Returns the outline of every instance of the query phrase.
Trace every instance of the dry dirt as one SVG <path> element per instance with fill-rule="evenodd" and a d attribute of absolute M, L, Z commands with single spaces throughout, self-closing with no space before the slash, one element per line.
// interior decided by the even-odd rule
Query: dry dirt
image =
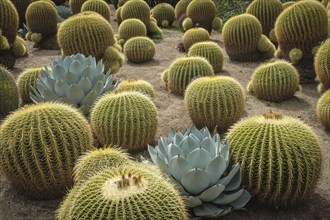
<path fill-rule="evenodd" d="M 303 85 L 302 91 L 297 92 L 294 98 L 280 103 L 273 103 L 265 101 L 261 101 L 248 94 L 247 95 L 244 117 L 269 112 L 270 110 L 299 118 L 312 127 L 318 136 L 324 150 L 324 164 L 322 176 L 317 186 L 315 186 L 315 192 L 310 199 L 303 204 L 290 208 L 277 210 L 273 208 L 264 207 L 252 201 L 246 206 L 246 210 L 236 211 L 224 217 L 223 219 L 236 219 L 249 220 L 260 219 L 297 220 L 301 219 L 308 220 L 318 219 L 323 220 L 330 219 L 330 168 L 329 164 L 330 158 L 330 132 L 324 130 L 317 119 L 315 111 L 317 101 L 320 95 L 316 91 L 316 83 L 309 85 Z M 153 85 L 156 93 L 154 101 L 159 111 L 159 125 L 157 134 L 157 138 L 162 135 L 167 135 L 170 129 L 184 130 L 192 125 L 184 105 L 183 97 L 172 95 L 167 92 L 164 84 L 161 80 L 161 74 L 166 67 L 167 69 L 175 58 L 185 56 L 185 54 L 176 50 L 177 44 L 181 42 L 182 33 L 177 29 L 164 29 L 164 40 L 155 40 L 156 46 L 156 54 L 153 61 L 138 65 L 127 62 L 114 77 L 122 80 L 133 78 L 147 80 Z M 43 220 L 54 219 L 54 213 L 58 206 L 61 200 L 43 201 L 36 201 L 30 200 L 17 193 L 4 176 L 0 174 L 0 220 L 16 220 L 20 219 L 29 220 Z M 246 88 L 248 82 L 253 71 L 261 63 L 244 63 L 234 62 L 229 59 L 224 49 L 220 34 L 216 33 L 212 35 L 212 40 L 218 43 L 223 49 L 225 58 L 224 63 L 224 69 L 221 75 L 227 75 L 235 78 Z M 18 60 L 12 73 L 17 77 L 24 69 L 32 67 L 42 66 L 49 63 L 52 58 L 60 55 L 60 51 L 48 51 L 32 48 L 32 44 L 28 42 L 29 52 L 29 56 Z M 117 24 L 112 16 L 112 24 L 115 30 L 117 30 Z"/>

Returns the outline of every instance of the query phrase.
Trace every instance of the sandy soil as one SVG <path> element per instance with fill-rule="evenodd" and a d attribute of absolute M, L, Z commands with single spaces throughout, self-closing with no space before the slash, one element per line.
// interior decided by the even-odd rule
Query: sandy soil
<path fill-rule="evenodd" d="M 280 220 L 293 219 L 298 220 L 302 219 L 307 220 L 318 219 L 323 220 L 330 219 L 330 167 L 329 163 L 330 159 L 330 132 L 324 130 L 317 120 L 315 111 L 316 105 L 319 95 L 316 90 L 316 84 L 304 85 L 302 91 L 296 93 L 295 98 L 279 103 L 273 103 L 265 101 L 261 101 L 248 94 L 246 102 L 244 117 L 267 112 L 271 110 L 302 119 L 306 123 L 311 126 L 319 137 L 324 150 L 324 161 L 323 174 L 316 188 L 315 192 L 309 200 L 299 206 L 286 209 L 277 210 L 272 208 L 263 207 L 251 201 L 244 210 L 234 212 L 223 218 L 232 220 L 237 219 L 249 220 L 256 219 L 276 219 Z M 183 130 L 193 125 L 186 111 L 184 104 L 183 97 L 171 95 L 165 90 L 165 86 L 160 78 L 164 69 L 168 68 L 175 58 L 185 56 L 185 54 L 176 50 L 177 43 L 180 43 L 183 33 L 175 29 L 164 30 L 164 39 L 155 41 L 157 51 L 153 61 L 138 65 L 127 62 L 114 77 L 122 80 L 133 78 L 147 80 L 153 85 L 156 93 L 154 100 L 159 112 L 159 125 L 157 134 L 157 138 L 162 135 L 167 135 L 170 129 Z M 29 220 L 41 220 L 54 219 L 54 213 L 58 206 L 61 200 L 43 201 L 36 201 L 30 200 L 18 194 L 15 190 L 0 172 L 0 220 L 16 220 L 20 219 Z M 245 88 L 254 70 L 261 63 L 241 63 L 230 61 L 224 49 L 220 34 L 213 34 L 212 39 L 222 47 L 225 56 L 224 69 L 221 75 L 231 76 L 237 79 Z M 29 50 L 29 56 L 17 61 L 14 71 L 12 71 L 16 78 L 24 69 L 32 67 L 42 66 L 49 63 L 51 59 L 59 55 L 60 51 L 48 51 L 32 48 L 32 44 L 28 42 Z M 117 29 L 117 23 L 113 21 L 114 17 L 112 17 L 112 24 L 115 30 Z"/>

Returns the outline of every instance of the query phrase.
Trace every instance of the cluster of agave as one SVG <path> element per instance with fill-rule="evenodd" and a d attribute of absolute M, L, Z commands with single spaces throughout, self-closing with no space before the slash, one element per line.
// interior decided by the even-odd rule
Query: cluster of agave
<path fill-rule="evenodd" d="M 207 128 L 198 130 L 195 126 L 182 133 L 171 130 L 168 137 L 161 137 L 155 149 L 149 145 L 148 149 L 152 162 L 158 166 L 163 172 L 172 178 L 178 187 L 182 196 L 186 199 L 187 206 L 193 210 L 195 216 L 212 217 L 220 216 L 228 214 L 231 210 L 243 208 L 252 196 L 244 189 L 240 187 L 241 181 L 241 170 L 239 164 L 229 165 L 229 147 L 228 142 L 221 143 L 219 133 L 212 136 Z"/>
<path fill-rule="evenodd" d="M 45 66 L 42 71 L 41 76 L 36 83 L 36 88 L 32 88 L 31 99 L 36 103 L 47 101 L 60 101 L 72 105 L 81 110 L 84 114 L 88 114 L 93 104 L 98 97 L 106 92 L 114 90 L 117 86 L 112 77 L 110 70 L 106 73 L 104 73 L 104 66 L 102 60 L 97 63 L 95 57 L 90 56 L 86 57 L 80 53 L 75 55 L 67 56 L 61 56 L 54 60 L 52 60 L 50 68 Z"/>

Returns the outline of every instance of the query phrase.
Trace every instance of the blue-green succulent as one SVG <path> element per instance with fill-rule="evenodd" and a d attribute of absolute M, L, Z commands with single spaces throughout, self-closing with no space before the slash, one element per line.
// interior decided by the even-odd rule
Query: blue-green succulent
<path fill-rule="evenodd" d="M 57 10 L 59 16 L 64 20 L 71 16 L 72 15 L 72 11 L 70 7 L 67 7 L 63 5 L 58 5 L 60 6 L 56 6 Z"/>
<path fill-rule="evenodd" d="M 82 111 L 85 115 L 89 114 L 92 105 L 99 96 L 113 90 L 117 87 L 117 83 L 115 83 L 110 72 L 104 73 L 104 66 L 102 60 L 97 63 L 95 57 L 86 57 L 80 53 L 75 55 L 67 56 L 61 56 L 56 59 L 52 60 L 50 67 L 45 66 L 42 70 L 41 77 L 37 80 L 35 88 L 32 88 L 31 99 L 36 103 L 47 101 L 60 101 L 74 106 Z"/>
<path fill-rule="evenodd" d="M 240 164 L 230 165 L 229 148 L 228 142 L 221 143 L 219 134 L 211 135 L 208 129 L 204 128 L 200 130 L 193 127 L 182 133 L 171 130 L 168 137 L 161 137 L 158 144 L 155 148 L 148 146 L 148 150 L 152 161 L 155 164 L 165 173 L 172 178 L 180 190 L 181 194 L 186 200 L 187 206 L 192 209 L 195 216 L 204 217 L 215 217 L 225 215 L 235 209 L 239 209 L 245 206 L 252 196 L 244 189 L 240 186 L 241 182 L 241 171 Z"/>

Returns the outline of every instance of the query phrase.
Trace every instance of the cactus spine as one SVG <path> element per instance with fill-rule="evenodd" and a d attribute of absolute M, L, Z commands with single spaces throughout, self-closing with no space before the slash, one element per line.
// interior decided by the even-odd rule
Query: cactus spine
<path fill-rule="evenodd" d="M 130 79 L 124 81 L 119 84 L 116 90 L 116 92 L 125 91 L 134 91 L 139 92 L 148 96 L 151 98 L 155 97 L 154 96 L 154 90 L 152 86 L 149 82 L 142 80 Z"/>
<path fill-rule="evenodd" d="M 186 107 L 194 125 L 200 129 L 206 126 L 211 132 L 217 127 L 218 132 L 222 133 L 228 129 L 232 124 L 239 120 L 243 113 L 244 112 L 245 98 L 244 90 L 238 81 L 230 77 L 224 76 L 211 76 L 209 77 L 202 77 L 195 80 L 187 87 L 184 98 Z"/>
<path fill-rule="evenodd" d="M 156 50 L 155 46 L 153 42 L 153 41 L 146 37 L 134 37 L 130 39 L 129 39 L 124 46 L 124 53 L 129 61 L 135 63 L 141 63 L 146 62 L 152 60 L 155 54 Z"/>
<path fill-rule="evenodd" d="M 110 21 L 110 16 L 111 14 L 109 5 L 103 0 L 87 0 L 81 7 L 81 12 L 88 11 L 93 11 L 98 13 L 108 21 Z"/>
<path fill-rule="evenodd" d="M 275 206 L 287 206 L 294 205 L 308 198 L 316 187 L 315 186 L 319 178 L 322 165 L 322 151 L 317 137 L 311 128 L 298 119 L 274 113 L 267 114 L 250 117 L 239 122 L 232 127 L 226 137 L 230 144 L 230 153 L 232 161 L 235 163 L 239 162 L 241 165 L 243 181 L 249 192 L 254 195 L 256 199 L 268 205 Z"/>
<path fill-rule="evenodd" d="M 33 103 L 30 97 L 30 94 L 32 91 L 31 87 L 35 88 L 37 79 L 41 76 L 42 69 L 41 67 L 39 68 L 32 68 L 28 69 L 21 73 L 17 81 L 17 82 L 19 93 L 23 103 L 25 104 L 29 103 Z"/>
<path fill-rule="evenodd" d="M 206 41 L 210 41 L 210 36 L 208 32 L 203 28 L 192 28 L 185 32 L 185 33 L 183 36 L 183 45 L 185 50 L 188 51 L 190 47 L 194 44 L 198 42 Z"/>
<path fill-rule="evenodd" d="M 319 92 L 322 92 L 330 88 L 330 39 L 327 39 L 321 47 L 319 48 L 315 57 L 314 64 L 315 71 L 320 83 L 318 88 Z"/>
<path fill-rule="evenodd" d="M 9 71 L 0 65 L 0 115 L 7 115 L 9 112 L 13 111 L 18 108 L 19 104 L 19 97 L 18 90 L 13 77 Z"/>

